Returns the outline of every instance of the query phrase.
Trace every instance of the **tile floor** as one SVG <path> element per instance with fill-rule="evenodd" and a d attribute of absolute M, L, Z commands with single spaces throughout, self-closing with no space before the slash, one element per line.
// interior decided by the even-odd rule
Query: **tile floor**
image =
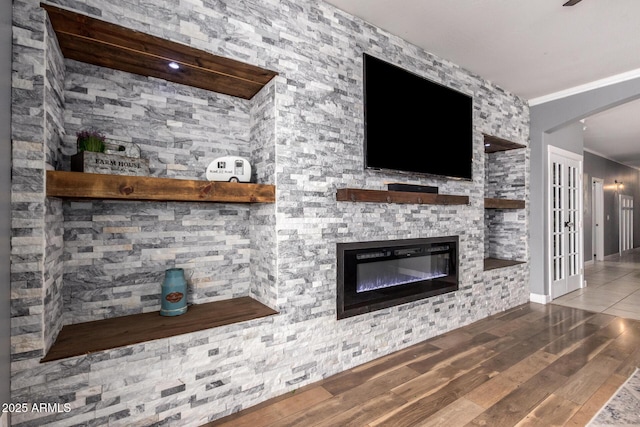
<path fill-rule="evenodd" d="M 640 248 L 636 248 L 622 256 L 616 255 L 606 256 L 604 261 L 596 262 L 585 266 L 585 277 L 587 286 L 551 301 L 555 304 L 610 314 L 625 318 L 640 320 Z"/>

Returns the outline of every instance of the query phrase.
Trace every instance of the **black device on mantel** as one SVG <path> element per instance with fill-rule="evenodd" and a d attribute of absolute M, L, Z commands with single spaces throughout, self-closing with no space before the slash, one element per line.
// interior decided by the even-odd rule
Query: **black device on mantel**
<path fill-rule="evenodd" d="M 438 187 L 433 186 L 419 185 L 412 184 L 394 183 L 388 183 L 386 188 L 390 191 L 416 192 L 423 193 L 429 193 L 438 194 Z"/>

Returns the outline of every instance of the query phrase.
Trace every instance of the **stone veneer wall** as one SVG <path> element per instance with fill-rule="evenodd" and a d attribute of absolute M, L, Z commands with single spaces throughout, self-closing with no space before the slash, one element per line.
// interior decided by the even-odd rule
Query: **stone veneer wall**
<path fill-rule="evenodd" d="M 250 233 L 251 241 L 250 264 L 251 282 L 250 295 L 256 299 L 272 307 L 277 307 L 276 272 L 277 248 L 276 250 L 275 204 L 252 204 L 250 212 Z M 251 118 L 251 141 L 252 151 L 251 160 L 256 176 L 256 183 L 276 183 L 275 174 L 276 155 L 275 150 L 276 120 L 276 92 L 279 87 L 281 91 L 286 90 L 280 77 L 276 77 L 252 99 Z"/>
<path fill-rule="evenodd" d="M 15 0 L 14 5 L 13 149 L 12 328 L 12 397 L 15 402 L 70 402 L 72 412 L 15 414 L 13 421 L 17 426 L 64 425 L 198 425 L 458 327 L 528 301 L 528 264 L 483 273 L 485 229 L 484 218 L 485 170 L 482 132 L 528 144 L 528 109 L 526 102 L 445 60 L 433 56 L 388 33 L 316 0 L 206 3 L 172 0 L 160 4 L 132 1 L 99 2 L 94 0 L 73 2 L 76 10 L 125 26 L 278 71 L 280 75 L 247 110 L 248 123 L 228 146 L 251 156 L 258 166 L 257 178 L 277 185 L 277 202 L 272 205 L 245 206 L 110 202 L 64 203 L 64 214 L 51 210 L 45 213 L 44 170 L 53 166 L 44 156 L 54 141 L 47 140 L 43 117 L 45 76 L 55 63 L 48 58 L 44 14 L 36 0 Z M 177 260 L 183 247 L 193 254 L 187 261 L 204 272 L 210 256 L 226 257 L 240 245 L 241 293 L 251 294 L 281 311 L 277 316 L 43 364 L 38 363 L 48 346 L 41 322 L 46 319 L 43 270 L 47 223 L 64 221 L 64 248 L 68 258 L 77 253 L 100 254 L 95 259 L 105 267 L 123 262 L 119 268 L 149 284 L 155 281 L 162 262 L 151 255 L 169 252 Z M 474 96 L 474 179 L 470 182 L 363 171 L 362 55 L 364 51 Z M 336 277 L 336 242 L 426 237 L 460 235 L 460 291 L 339 321 L 335 319 Z M 441 206 L 335 202 L 336 187 L 383 189 L 390 180 L 440 186 L 440 193 L 469 195 L 470 205 Z M 67 61 L 66 83 L 118 75 L 125 90 L 117 97 L 100 101 L 107 121 L 131 94 L 160 90 L 174 85 Z M 168 140 L 154 152 L 154 173 L 188 177 L 204 163 L 193 162 L 192 152 L 212 150 L 216 142 L 203 137 L 198 145 L 185 149 L 180 140 Z M 63 293 L 88 284 L 67 258 L 64 264 Z M 93 110 L 68 116 L 61 152 L 70 155 L 72 122 L 96 118 Z M 131 226 L 140 238 L 143 232 L 159 234 L 159 240 L 146 244 L 123 243 Z M 219 100 L 217 95 L 200 93 L 174 111 L 177 116 L 203 106 L 196 98 Z M 219 282 L 203 291 L 237 295 Z M 76 305 L 66 296 L 65 305 L 84 315 L 83 296 Z M 529 227 L 526 209 L 517 221 L 522 236 Z M 141 112 L 141 120 L 154 120 L 159 110 Z M 227 119 L 223 110 L 209 118 L 215 124 Z M 111 316 L 127 311 L 124 307 L 108 313 L 93 313 L 89 316 Z M 110 245 L 123 245 L 114 254 L 99 249 Z M 528 201 L 529 187 L 525 176 L 521 196 Z M 226 248 L 214 256 L 208 250 L 219 243 Z M 115 118 L 110 132 L 124 132 Z M 215 240 L 212 230 L 223 233 L 223 244 Z M 103 292 L 104 278 L 93 282 Z M 144 290 L 150 302 L 154 304 L 151 290 Z M 187 166 L 170 170 L 165 164 Z M 163 111 L 167 125 L 172 118 Z M 180 96 L 165 98 L 182 102 Z"/>
<path fill-rule="evenodd" d="M 49 348 L 53 343 L 63 323 L 63 260 L 64 254 L 62 204 L 60 200 L 46 198 L 45 203 L 45 229 L 43 283 L 44 287 L 43 292 L 44 296 L 43 319 L 45 349 Z M 46 31 L 46 64 L 44 112 L 46 151 L 46 169 L 57 169 L 63 164 L 64 160 L 60 150 L 64 121 L 64 82 L 65 70 L 64 61 L 51 26 L 47 24 Z"/>
<path fill-rule="evenodd" d="M 65 202 L 65 266 L 64 271 L 65 323 L 75 323 L 160 309 L 159 292 L 165 269 L 171 267 L 184 268 L 188 284 L 188 303 L 201 303 L 248 295 L 251 281 L 250 262 L 250 205 L 195 203 L 136 203 L 109 201 Z M 250 141 L 255 138 L 264 146 L 274 147 L 273 136 L 262 129 L 268 125 L 251 126 L 251 112 L 253 102 L 204 90 L 73 61 L 66 59 L 65 102 L 65 126 L 68 154 L 75 154 L 75 133 L 80 129 L 94 127 L 103 131 L 109 138 L 138 144 L 142 157 L 149 160 L 150 175 L 155 176 L 205 180 L 206 167 L 215 158 L 227 155 L 237 155 L 253 160 L 255 154 L 261 182 L 273 182 L 273 167 L 265 168 L 264 148 L 252 148 Z M 263 106 L 257 113 L 269 114 Z M 273 99 L 263 94 L 259 99 Z"/>
<path fill-rule="evenodd" d="M 528 207 L 523 210 L 486 209 L 484 213 L 485 217 L 485 256 L 494 258 L 527 261 L 528 257 Z M 528 190 L 527 180 L 529 175 L 528 169 L 530 152 L 528 148 L 519 149 L 493 153 L 485 155 L 485 197 L 504 198 L 522 200 L 527 200 Z"/>
<path fill-rule="evenodd" d="M 205 170 L 213 158 L 229 155 L 237 155 L 250 159 L 250 101 L 152 78 L 135 75 L 71 60 L 65 60 L 66 71 L 65 88 L 65 142 L 67 155 L 76 154 L 76 132 L 81 129 L 94 127 L 104 132 L 108 139 L 135 143 L 139 146 L 142 158 L 149 159 L 150 176 L 205 180 Z"/>

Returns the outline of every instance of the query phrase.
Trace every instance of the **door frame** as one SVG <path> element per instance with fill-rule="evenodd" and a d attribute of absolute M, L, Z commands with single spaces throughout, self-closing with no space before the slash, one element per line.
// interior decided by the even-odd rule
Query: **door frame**
<path fill-rule="evenodd" d="M 553 229 L 552 205 L 553 191 L 553 162 L 552 157 L 554 155 L 566 158 L 578 162 L 578 168 L 577 175 L 579 191 L 577 193 L 577 212 L 578 232 L 577 253 L 578 259 L 577 264 L 580 271 L 579 276 L 580 283 L 579 288 L 584 288 L 584 251 L 583 208 L 584 204 L 583 185 L 583 170 L 584 156 L 552 145 L 547 145 L 547 195 L 546 211 L 547 219 L 546 236 L 547 244 L 547 274 L 549 298 L 551 300 L 560 296 L 555 296 L 553 292 Z"/>

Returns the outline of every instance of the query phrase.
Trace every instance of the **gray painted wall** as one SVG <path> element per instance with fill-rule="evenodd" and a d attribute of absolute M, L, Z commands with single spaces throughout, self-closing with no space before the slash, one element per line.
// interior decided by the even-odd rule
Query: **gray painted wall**
<path fill-rule="evenodd" d="M 530 110 L 531 184 L 530 203 L 531 209 L 530 230 L 546 230 L 540 233 L 531 234 L 529 245 L 531 253 L 530 270 L 531 295 L 550 295 L 547 277 L 548 266 L 547 233 L 548 228 L 546 212 L 548 199 L 547 188 L 547 152 L 549 141 L 554 139 L 551 133 L 579 120 L 594 114 L 627 102 L 640 98 L 640 77 L 574 95 L 532 106 Z"/>
<path fill-rule="evenodd" d="M 11 121 L 11 28 L 12 4 L 10 0 L 0 2 L 0 159 L 0 402 L 10 402 L 10 396 L 10 291 L 10 219 L 11 215 L 10 200 L 11 172 L 11 148 L 10 131 Z"/>
<path fill-rule="evenodd" d="M 584 200 L 584 246 L 585 262 L 593 259 L 592 244 L 593 240 L 592 225 L 593 220 L 591 179 L 595 177 L 604 180 L 604 196 L 603 200 L 604 214 L 604 256 L 615 254 L 619 252 L 618 215 L 618 194 L 633 196 L 636 204 L 640 199 L 640 189 L 638 183 L 640 176 L 640 171 L 589 152 L 584 152 L 584 185 L 585 189 Z M 634 246 L 638 247 L 640 243 L 640 209 L 636 208 L 634 212 Z M 614 182 L 623 183 L 622 188 L 617 189 Z"/>
<path fill-rule="evenodd" d="M 546 141 L 549 145 L 563 149 L 577 154 L 582 155 L 583 151 L 583 135 L 582 124 L 579 122 L 575 122 L 546 135 Z"/>

